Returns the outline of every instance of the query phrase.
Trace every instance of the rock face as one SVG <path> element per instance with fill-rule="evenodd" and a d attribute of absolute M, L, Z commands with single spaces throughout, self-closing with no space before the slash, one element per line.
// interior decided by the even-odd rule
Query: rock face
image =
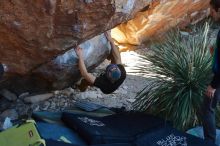
<path fill-rule="evenodd" d="M 33 0 L 29 1 L 25 0 L 1 0 L 0 9 L 0 54 L 1 56 L 0 61 L 2 62 L 7 66 L 8 72 L 13 73 L 25 74 L 29 72 L 34 68 L 49 61 L 54 57 L 87 40 L 117 25 L 132 18 L 136 12 L 149 4 L 151 0 Z"/>
<path fill-rule="evenodd" d="M 131 20 L 118 26 L 112 30 L 112 36 L 121 46 L 120 50 L 128 50 L 126 49 L 132 50 L 137 48 L 135 47 L 140 45 L 144 42 L 148 42 L 153 39 L 158 39 L 158 35 L 162 35 L 168 30 L 178 25 L 181 27 L 184 27 L 190 24 L 194 24 L 199 21 L 208 16 L 210 12 L 209 8 L 209 4 L 210 0 L 157 0 L 152 3 L 146 11 L 139 12 L 134 19 Z"/>
<path fill-rule="evenodd" d="M 188 0 L 181 1 L 177 0 L 121 0 L 33 0 L 29 1 L 25 0 L 1 0 L 0 9 L 0 60 L 4 65 L 6 73 L 0 85 L 0 88 L 10 89 L 19 94 L 28 91 L 36 92 L 62 88 L 67 87 L 79 79 L 80 76 L 77 65 L 77 58 L 73 49 L 76 45 L 81 44 L 84 49 L 86 65 L 90 70 L 100 64 L 108 55 L 110 51 L 110 47 L 102 33 L 126 21 L 116 29 L 123 35 L 112 35 L 119 43 L 123 43 L 139 45 L 153 35 L 158 34 L 165 31 L 169 28 L 183 22 L 187 24 L 193 21 L 194 22 L 200 19 L 207 15 L 207 7 L 210 0 L 198 0 L 194 1 Z M 127 21 L 135 17 L 135 19 L 128 22 Z"/>
<path fill-rule="evenodd" d="M 75 82 L 80 78 L 80 73 L 78 69 L 78 59 L 73 48 L 63 54 L 58 56 L 57 57 L 33 70 L 30 74 L 20 75 L 14 75 L 11 77 L 9 77 L 1 84 L 2 88 L 6 88 L 18 94 L 25 92 L 44 92 L 49 90 L 58 89 L 62 89 L 69 86 Z M 85 59 L 85 63 L 88 69 L 88 70 L 92 70 L 102 62 L 107 57 L 110 52 L 110 45 L 107 40 L 103 33 L 81 44 L 80 47 L 83 48 L 83 54 Z"/>
<path fill-rule="evenodd" d="M 18 82 L 25 84 L 26 81 L 31 82 L 30 78 L 35 85 L 35 81 L 51 84 L 50 80 L 62 81 L 66 79 L 68 80 L 70 76 L 76 79 L 79 75 L 75 76 L 77 71 L 76 68 L 76 59 L 74 55 L 68 55 L 72 53 L 71 49 L 77 45 L 101 33 L 114 27 L 115 26 L 132 18 L 134 14 L 149 4 L 152 0 L 33 0 L 29 1 L 25 0 L 2 0 L 0 6 L 0 54 L 1 56 L 0 61 L 5 65 L 6 75 L 11 77 Z M 86 58 L 89 68 L 93 68 L 97 64 L 103 61 L 103 57 L 106 56 L 106 47 L 103 48 L 103 43 L 102 45 L 98 45 L 101 53 L 97 53 L 95 48 L 91 50 L 90 49 L 94 47 L 88 47 L 88 59 Z M 62 89 L 63 85 L 54 85 L 52 81 L 52 85 Z M 41 85 L 42 89 L 48 86 L 42 87 L 41 83 L 36 83 Z M 92 59 L 92 62 L 90 57 L 97 57 Z M 13 77 L 17 74 L 20 76 Z M 63 82 L 59 84 L 67 84 Z M 75 73 L 70 73 L 71 70 Z"/>

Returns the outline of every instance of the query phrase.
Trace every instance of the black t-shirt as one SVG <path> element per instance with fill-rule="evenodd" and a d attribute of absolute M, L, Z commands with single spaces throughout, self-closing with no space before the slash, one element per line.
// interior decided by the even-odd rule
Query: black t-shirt
<path fill-rule="evenodd" d="M 211 86 L 215 89 L 220 87 L 220 70 L 219 69 L 216 71 L 215 72 L 213 68 L 214 76 L 211 82 Z M 216 45 L 217 48 L 214 49 L 218 49 L 216 53 L 217 53 L 216 56 L 217 54 L 216 58 L 218 59 L 214 60 L 218 62 L 217 63 L 219 68 L 220 62 L 220 58 L 219 54 L 220 48 L 220 29 L 217 36 Z"/>
<path fill-rule="evenodd" d="M 113 92 L 122 84 L 126 77 L 126 71 L 124 67 L 122 66 L 124 65 L 118 64 L 117 65 L 119 68 L 121 72 L 121 76 L 119 80 L 118 79 L 115 83 L 111 83 L 106 76 L 106 73 L 102 74 L 98 77 L 95 79 L 94 86 L 98 87 L 98 89 L 99 87 L 101 91 L 106 94 L 109 94 Z"/>

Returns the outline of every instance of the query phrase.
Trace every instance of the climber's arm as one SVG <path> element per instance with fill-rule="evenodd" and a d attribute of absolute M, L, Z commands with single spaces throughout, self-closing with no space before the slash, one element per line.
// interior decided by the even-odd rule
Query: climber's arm
<path fill-rule="evenodd" d="M 117 46 L 115 45 L 113 40 L 108 32 L 106 32 L 105 35 L 106 37 L 109 41 L 112 49 L 111 50 L 111 63 L 114 64 L 121 64 L 122 63 L 120 53 Z"/>
<path fill-rule="evenodd" d="M 82 49 L 79 47 L 78 46 L 75 50 L 76 53 L 79 59 L 79 69 L 82 76 L 87 81 L 92 85 L 93 85 L 96 78 L 96 77 L 92 75 L 92 74 L 87 71 L 84 61 Z"/>

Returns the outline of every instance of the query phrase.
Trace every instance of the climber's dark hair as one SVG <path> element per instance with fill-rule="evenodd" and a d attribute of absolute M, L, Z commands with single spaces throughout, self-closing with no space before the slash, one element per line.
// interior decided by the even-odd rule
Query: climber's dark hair
<path fill-rule="evenodd" d="M 214 8 L 217 13 L 218 11 L 218 10 L 220 7 L 220 0 L 211 0 L 210 3 L 210 5 Z"/>

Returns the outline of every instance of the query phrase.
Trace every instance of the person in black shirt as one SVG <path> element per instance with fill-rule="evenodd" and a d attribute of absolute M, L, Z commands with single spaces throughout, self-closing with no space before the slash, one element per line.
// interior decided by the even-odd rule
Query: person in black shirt
<path fill-rule="evenodd" d="M 214 74 L 213 78 L 211 82 L 208 86 L 205 93 L 206 97 L 205 95 L 202 106 L 202 111 L 201 116 L 202 114 L 202 120 L 204 135 L 205 140 L 215 143 L 216 137 L 216 133 L 215 114 L 215 109 L 217 105 L 217 104 L 220 100 L 220 32 L 219 30 L 216 41 L 216 46 L 211 48 L 214 48 L 213 65 L 212 69 Z M 220 4 L 220 0 L 211 0 L 210 3 L 211 16 L 216 20 L 219 20 L 220 16 L 219 12 Z M 211 49 L 211 53 L 213 52 Z"/>
<path fill-rule="evenodd" d="M 81 87 L 81 91 L 85 91 L 87 85 L 95 86 L 99 88 L 100 88 L 101 91 L 106 94 L 109 94 L 115 91 L 124 81 L 126 77 L 126 71 L 122 64 L 121 59 L 121 57 L 118 49 L 114 44 L 113 40 L 112 39 L 108 33 L 105 33 L 106 38 L 108 39 L 111 45 L 112 50 L 111 51 L 111 64 L 107 66 L 107 67 L 104 73 L 103 72 L 100 76 L 96 77 L 89 73 L 88 72 L 85 66 L 82 49 L 78 46 L 75 50 L 76 53 L 79 59 L 79 69 L 81 74 L 84 79 L 81 82 L 79 86 L 79 90 Z"/>

